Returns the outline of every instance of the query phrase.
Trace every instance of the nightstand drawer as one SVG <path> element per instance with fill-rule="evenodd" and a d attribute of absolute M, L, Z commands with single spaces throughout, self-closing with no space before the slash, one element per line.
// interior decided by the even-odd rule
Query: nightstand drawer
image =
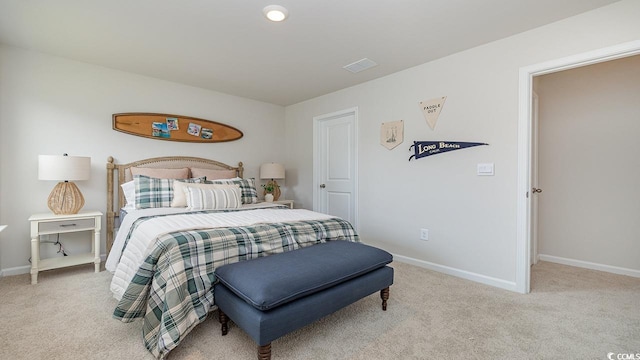
<path fill-rule="evenodd" d="M 95 228 L 95 218 L 87 218 L 85 219 L 79 219 L 65 220 L 46 222 L 40 222 L 38 225 L 38 229 L 39 233 L 60 233 L 72 231 L 92 230 Z"/>

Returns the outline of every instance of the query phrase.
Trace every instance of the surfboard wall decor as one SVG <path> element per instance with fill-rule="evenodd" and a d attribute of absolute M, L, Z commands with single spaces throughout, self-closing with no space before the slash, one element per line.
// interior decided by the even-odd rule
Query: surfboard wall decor
<path fill-rule="evenodd" d="M 150 113 L 121 113 L 117 114 L 113 114 L 113 129 L 124 133 L 153 139 L 173 141 L 209 143 L 233 141 L 243 137 L 243 133 L 239 130 L 230 126 L 216 122 L 197 118 L 177 115 Z"/>

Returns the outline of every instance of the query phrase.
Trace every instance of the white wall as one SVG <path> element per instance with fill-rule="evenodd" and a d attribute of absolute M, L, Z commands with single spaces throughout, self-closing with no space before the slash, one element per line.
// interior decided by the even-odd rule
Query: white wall
<path fill-rule="evenodd" d="M 509 289 L 515 289 L 516 259 L 516 191 L 517 167 L 518 75 L 521 67 L 638 39 L 640 35 L 640 1 L 628 0 L 406 70 L 392 75 L 297 104 L 286 108 L 287 165 L 296 169 L 295 184 L 286 179 L 289 186 L 287 196 L 308 207 L 312 205 L 313 148 L 309 145 L 313 142 L 312 117 L 355 106 L 359 107 L 359 187 L 360 233 L 364 242 L 379 246 L 418 264 Z M 451 152 L 409 162 L 409 147 L 414 140 L 486 141 L 490 145 Z M 379 144 L 380 123 L 401 119 L 405 121 L 405 142 L 390 152 Z M 418 101 L 448 96 L 435 131 L 428 128 L 418 106 Z M 495 177 L 476 177 L 476 164 L 483 162 L 495 163 Z M 419 241 L 419 228 L 429 228 L 431 241 Z"/>
<path fill-rule="evenodd" d="M 538 78 L 540 147 L 539 185 L 544 191 L 539 196 L 539 254 L 636 270 L 640 270 L 640 190 L 640 165 L 638 158 L 640 149 L 640 55 L 542 76 Z"/>
<path fill-rule="evenodd" d="M 284 129 L 284 111 L 283 107 L 82 63 L 5 46 L 0 49 L 0 144 L 0 223 L 10 225 L 0 236 L 0 263 L 6 274 L 24 271 L 30 256 L 29 216 L 34 213 L 48 212 L 47 198 L 55 182 L 37 180 L 37 158 L 39 154 L 63 154 L 90 156 L 92 160 L 91 180 L 77 183 L 84 195 L 86 203 L 84 209 L 106 210 L 106 159 L 111 155 L 120 163 L 156 156 L 183 155 L 211 158 L 230 164 L 245 163 L 245 177 L 257 177 L 260 164 L 269 161 L 284 161 L 284 146 L 282 140 Z M 112 130 L 112 114 L 121 112 L 151 112 L 177 114 L 212 120 L 234 126 L 244 132 L 244 137 L 238 141 L 213 144 L 186 143 L 154 140 L 129 135 Z M 68 250 L 85 246 L 88 242 L 70 240 L 63 242 Z M 53 245 L 42 245 L 43 253 L 52 250 Z M 103 251 L 106 231 L 102 231 Z"/>

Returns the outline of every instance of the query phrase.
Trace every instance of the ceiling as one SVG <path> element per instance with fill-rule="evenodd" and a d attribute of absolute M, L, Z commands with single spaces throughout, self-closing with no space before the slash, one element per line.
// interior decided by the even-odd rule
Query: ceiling
<path fill-rule="evenodd" d="M 515 34 L 618 1 L 615 0 L 302 0 L 0 0 L 0 43 L 37 51 L 80 61 L 281 105 L 289 105 L 380 77 L 470 48 Z M 289 9 L 289 18 L 282 23 L 272 23 L 263 16 L 262 9 L 271 4 L 281 5 Z M 380 64 L 370 69 L 353 75 L 342 67 L 366 57 Z"/>

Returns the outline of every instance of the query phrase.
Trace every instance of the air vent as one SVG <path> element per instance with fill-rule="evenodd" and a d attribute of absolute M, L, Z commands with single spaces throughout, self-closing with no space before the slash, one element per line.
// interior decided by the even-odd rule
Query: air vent
<path fill-rule="evenodd" d="M 367 58 L 363 58 L 363 59 L 357 61 L 343 67 L 344 69 L 353 73 L 357 73 L 378 65 L 377 63 Z"/>

